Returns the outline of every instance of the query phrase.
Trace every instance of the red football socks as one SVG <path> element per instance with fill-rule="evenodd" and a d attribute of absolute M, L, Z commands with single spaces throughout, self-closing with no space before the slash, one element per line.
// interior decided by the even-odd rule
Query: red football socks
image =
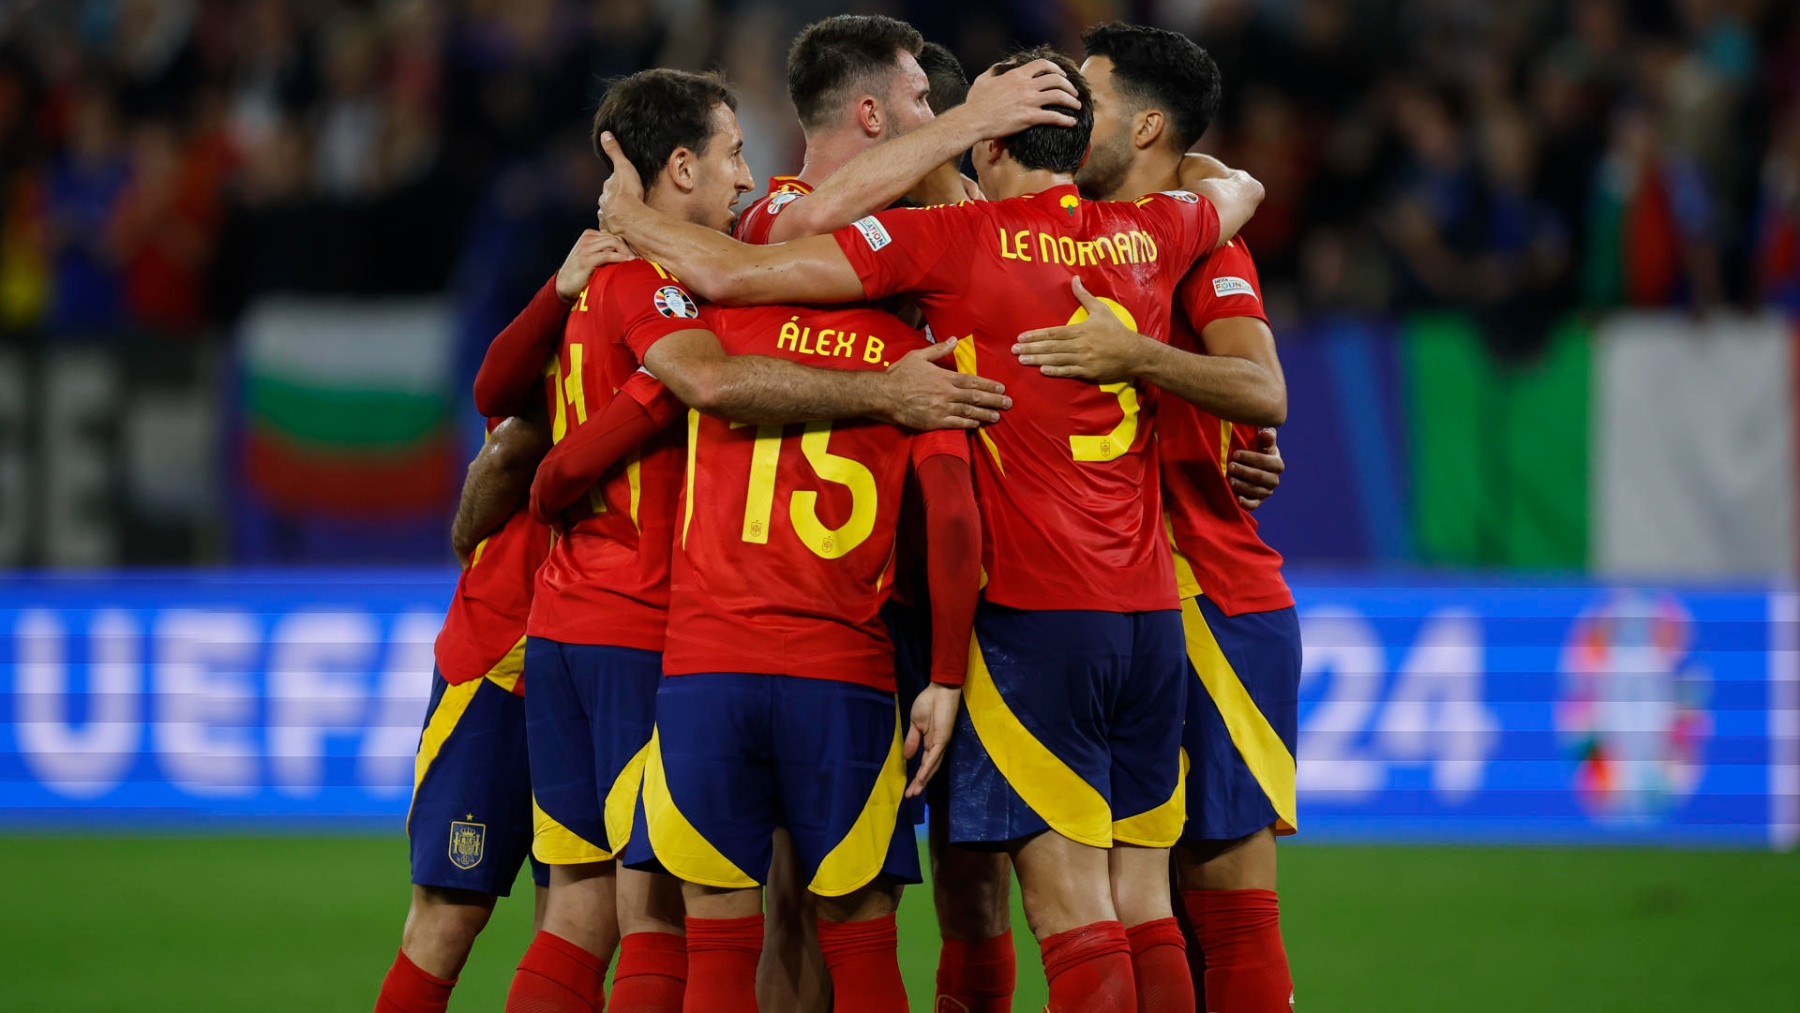
<path fill-rule="evenodd" d="M 1136 1013 L 1137 1005 L 1129 942 L 1122 923 L 1115 920 L 1089 924 L 1044 938 L 1040 942 L 1044 967 L 1049 986 L 1047 1013 Z"/>
<path fill-rule="evenodd" d="M 729 919 L 686 919 L 687 985 L 682 1010 L 686 1013 L 753 1013 L 756 1009 L 755 981 L 764 933 L 764 916 L 758 915 Z"/>
<path fill-rule="evenodd" d="M 1011 932 L 976 942 L 946 939 L 942 943 L 937 974 L 937 993 L 936 1008 L 961 1013 L 1010 1013 L 1016 984 L 1016 959 Z"/>
<path fill-rule="evenodd" d="M 1127 929 L 1136 988 L 1139 1013 L 1196 1013 L 1195 992 L 1187 960 L 1186 943 L 1176 918 L 1170 917 L 1140 924 Z"/>
<path fill-rule="evenodd" d="M 511 984 L 504 1009 L 508 1013 L 598 1013 L 602 1006 L 593 1000 L 602 994 L 607 962 L 574 943 L 546 931 L 538 931 L 521 960 Z"/>
<path fill-rule="evenodd" d="M 445 1013 L 456 979 L 440 979 L 417 967 L 401 950 L 384 978 L 375 1006 L 375 1013 Z"/>
<path fill-rule="evenodd" d="M 623 936 L 610 1003 L 611 1013 L 681 1013 L 687 977 L 688 958 L 685 939 L 681 935 L 659 932 L 637 932 Z"/>
<path fill-rule="evenodd" d="M 1210 1013 L 1289 1013 L 1294 988 L 1279 925 L 1278 895 L 1271 890 L 1188 890 L 1181 894 L 1205 960 L 1204 1010 Z"/>
<path fill-rule="evenodd" d="M 817 921 L 820 948 L 832 980 L 834 1008 L 881 1013 L 908 1013 L 907 999 L 897 960 L 897 933 L 895 915 L 890 914 L 878 918 L 849 922 L 833 922 L 822 918 Z"/>

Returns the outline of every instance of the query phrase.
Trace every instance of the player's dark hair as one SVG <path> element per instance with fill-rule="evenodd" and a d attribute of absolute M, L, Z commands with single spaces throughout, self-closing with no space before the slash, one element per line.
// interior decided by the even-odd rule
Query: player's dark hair
<path fill-rule="evenodd" d="M 738 99 L 720 75 L 657 68 L 642 71 L 611 82 L 595 114 L 591 134 L 593 148 L 609 178 L 614 166 L 600 145 L 600 135 L 607 130 L 614 134 L 625 157 L 635 166 L 649 186 L 676 149 L 684 147 L 703 155 L 713 131 L 713 109 L 721 104 L 735 111 Z"/>
<path fill-rule="evenodd" d="M 1073 173 L 1080 168 L 1088 150 L 1093 124 L 1092 97 L 1088 84 L 1072 61 L 1051 47 L 1045 46 L 1018 53 L 995 65 L 1001 74 L 1040 59 L 1047 59 L 1056 64 L 1074 86 L 1081 104 L 1080 110 L 1069 110 L 1061 106 L 1045 106 L 1069 113 L 1077 120 L 1073 126 L 1041 125 L 1033 126 L 1003 139 L 1006 149 L 1013 158 L 1027 168 L 1063 173 Z"/>
<path fill-rule="evenodd" d="M 969 89 L 969 83 L 961 63 L 947 47 L 935 42 L 926 42 L 916 57 L 929 82 L 928 104 L 935 115 L 940 115 L 964 102 Z"/>
<path fill-rule="evenodd" d="M 810 24 L 799 33 L 789 49 L 787 68 L 789 94 L 803 128 L 812 129 L 824 124 L 853 90 L 866 88 L 872 93 L 887 94 L 886 78 L 890 81 L 901 51 L 916 56 L 925 43 L 917 29 L 892 17 L 873 15 L 838 15 Z"/>
<path fill-rule="evenodd" d="M 1164 112 L 1170 120 L 1169 142 L 1179 151 L 1186 151 L 1202 137 L 1215 117 L 1221 101 L 1222 81 L 1219 69 L 1205 49 L 1183 34 L 1159 28 L 1108 21 L 1089 28 L 1081 35 L 1087 57 L 1105 57 L 1113 64 L 1113 78 L 1122 97 L 1135 104 L 1134 112 L 1153 107 Z"/>

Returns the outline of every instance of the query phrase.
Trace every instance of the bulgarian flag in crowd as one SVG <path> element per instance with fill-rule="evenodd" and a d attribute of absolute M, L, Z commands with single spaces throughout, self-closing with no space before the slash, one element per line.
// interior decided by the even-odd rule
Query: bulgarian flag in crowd
<path fill-rule="evenodd" d="M 443 512 L 454 502 L 458 457 L 449 415 L 453 329 L 448 313 L 436 302 L 388 302 L 276 299 L 259 304 L 247 314 L 243 328 L 242 359 L 245 428 L 242 465 L 249 488 L 272 512 L 298 517 L 379 517 Z"/>

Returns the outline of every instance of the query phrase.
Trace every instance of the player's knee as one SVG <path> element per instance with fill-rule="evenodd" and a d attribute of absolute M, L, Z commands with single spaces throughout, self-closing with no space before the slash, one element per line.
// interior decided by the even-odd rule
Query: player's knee
<path fill-rule="evenodd" d="M 900 884 L 883 875 L 863 888 L 839 897 L 820 897 L 816 899 L 818 916 L 825 920 L 835 922 L 865 921 L 893 914 L 897 910 L 902 888 Z"/>
<path fill-rule="evenodd" d="M 402 947 L 409 950 L 426 949 L 442 953 L 460 953 L 465 956 L 489 920 L 495 900 L 494 896 L 467 891 L 416 886 L 403 933 Z"/>
<path fill-rule="evenodd" d="M 942 938 L 974 942 L 1005 934 L 1011 930 L 1011 865 L 1005 854 L 946 848 L 937 864 L 934 882 L 934 897 Z"/>

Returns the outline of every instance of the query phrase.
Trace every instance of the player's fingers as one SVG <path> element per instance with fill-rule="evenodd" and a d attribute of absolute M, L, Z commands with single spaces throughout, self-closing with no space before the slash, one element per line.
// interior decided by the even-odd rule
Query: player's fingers
<path fill-rule="evenodd" d="M 1256 440 L 1259 450 L 1268 451 L 1275 446 L 1277 438 L 1276 429 L 1264 427 L 1258 430 L 1256 436 Z"/>
<path fill-rule="evenodd" d="M 1036 343 L 1057 342 L 1069 340 L 1079 336 L 1071 325 L 1059 325 L 1054 327 L 1042 328 L 1020 333 L 1011 349 L 1014 354 L 1023 354 L 1036 350 L 1040 351 L 1045 349 L 1030 349 L 1024 346 Z"/>
<path fill-rule="evenodd" d="M 1084 367 L 1076 366 L 1045 366 L 1039 368 L 1042 375 L 1054 378 L 1092 379 Z"/>
<path fill-rule="evenodd" d="M 921 725 L 915 721 L 909 731 L 903 746 L 903 756 L 909 760 L 916 754 L 923 740 L 923 730 Z"/>
<path fill-rule="evenodd" d="M 912 353 L 927 361 L 938 361 L 952 354 L 959 340 L 953 337 L 946 340 L 937 342 L 922 349 L 916 350 Z"/>
<path fill-rule="evenodd" d="M 1259 494 L 1266 495 L 1279 485 L 1279 478 L 1273 474 L 1252 469 L 1228 471 L 1228 479 L 1233 490 L 1241 494 L 1255 495 Z M 1239 466 L 1233 465 L 1233 470 Z"/>
<path fill-rule="evenodd" d="M 1012 399 L 1004 396 L 1005 386 L 998 382 L 978 375 L 962 373 L 951 374 L 953 385 L 960 391 L 967 392 L 969 396 L 957 398 L 958 400 L 995 408 L 1010 408 Z"/>
<path fill-rule="evenodd" d="M 999 414 L 997 410 L 979 407 L 971 404 L 958 402 L 952 404 L 949 410 L 952 416 L 967 420 L 976 426 L 983 424 L 999 421 Z"/>
<path fill-rule="evenodd" d="M 1083 307 L 1087 309 L 1091 315 L 1097 315 L 1106 310 L 1106 306 L 1100 299 L 1089 292 L 1078 275 L 1071 277 L 1071 287 L 1074 294 Z"/>
<path fill-rule="evenodd" d="M 1262 453 L 1247 449 L 1241 449 L 1233 453 L 1232 460 L 1246 466 L 1276 473 L 1280 473 L 1285 470 L 1285 460 L 1277 453 Z"/>
<path fill-rule="evenodd" d="M 1074 366 L 1081 365 L 1083 360 L 1080 355 L 1070 352 L 1056 352 L 1052 351 L 1018 356 L 1023 365 L 1034 366 Z"/>

